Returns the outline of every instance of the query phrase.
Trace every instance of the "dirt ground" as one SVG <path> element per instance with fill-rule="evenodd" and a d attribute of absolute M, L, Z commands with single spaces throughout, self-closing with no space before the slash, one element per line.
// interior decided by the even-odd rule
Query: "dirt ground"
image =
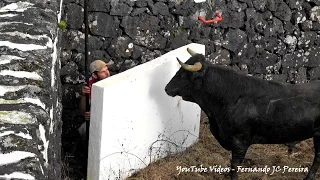
<path fill-rule="evenodd" d="M 144 169 L 137 172 L 127 179 L 130 180 L 209 180 L 229 179 L 229 174 L 225 172 L 220 173 L 217 171 L 230 167 L 231 153 L 223 149 L 209 131 L 209 126 L 204 113 L 201 118 L 200 135 L 198 142 L 188 149 L 187 151 L 172 157 L 168 157 L 157 161 L 149 165 Z M 238 172 L 239 180 L 287 180 L 301 180 L 308 174 L 304 170 L 309 170 L 314 156 L 312 139 L 309 139 L 296 144 L 292 154 L 288 155 L 288 147 L 285 145 L 254 145 L 249 148 L 244 162 L 242 165 L 243 168 L 260 168 L 260 172 Z M 192 166 L 195 166 L 193 170 L 194 171 L 198 170 L 203 172 L 184 172 L 179 173 L 178 167 L 187 168 L 192 171 Z M 320 179 L 320 172 L 319 170 L 315 179 Z M 299 170 L 303 172 L 293 172 Z"/>

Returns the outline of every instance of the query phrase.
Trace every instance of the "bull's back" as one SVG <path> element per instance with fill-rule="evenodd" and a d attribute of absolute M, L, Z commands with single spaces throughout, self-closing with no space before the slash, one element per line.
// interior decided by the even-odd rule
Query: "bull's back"
<path fill-rule="evenodd" d="M 252 120 L 255 127 L 257 136 L 266 137 L 261 139 L 266 142 L 263 143 L 280 143 L 303 140 L 311 137 L 314 135 L 315 125 L 319 124 L 320 112 L 320 99 L 314 94 L 304 94 L 293 97 L 284 98 L 278 99 L 274 99 L 270 100 L 268 104 L 264 109 L 265 113 L 260 110 L 260 116 Z"/>

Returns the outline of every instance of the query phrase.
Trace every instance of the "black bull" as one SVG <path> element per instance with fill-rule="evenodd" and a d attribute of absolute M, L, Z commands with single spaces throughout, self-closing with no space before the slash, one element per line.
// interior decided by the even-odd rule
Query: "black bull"
<path fill-rule="evenodd" d="M 197 103 L 207 115 L 210 123 L 210 130 L 222 147 L 232 152 L 231 169 L 231 179 L 237 179 L 236 167 L 241 164 L 250 145 L 255 144 L 279 144 L 300 141 L 313 137 L 315 155 L 313 163 L 305 179 L 314 179 L 316 173 L 320 162 L 320 83 L 316 82 L 296 85 L 287 84 L 287 85 L 239 74 L 226 67 L 214 65 L 205 62 L 204 56 L 187 49 L 192 56 L 184 63 L 178 60 L 181 67 L 165 88 L 166 93 L 170 96 L 181 96 L 184 100 Z"/>

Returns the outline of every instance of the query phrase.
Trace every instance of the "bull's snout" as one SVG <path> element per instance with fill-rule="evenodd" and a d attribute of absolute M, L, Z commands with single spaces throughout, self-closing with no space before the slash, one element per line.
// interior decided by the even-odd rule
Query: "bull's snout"
<path fill-rule="evenodd" d="M 167 86 L 166 85 L 165 90 L 166 94 L 173 97 L 177 95 L 178 91 L 178 88 L 171 88 Z"/>

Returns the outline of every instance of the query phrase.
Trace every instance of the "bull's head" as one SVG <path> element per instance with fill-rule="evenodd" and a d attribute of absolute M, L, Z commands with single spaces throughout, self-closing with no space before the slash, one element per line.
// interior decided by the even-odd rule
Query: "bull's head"
<path fill-rule="evenodd" d="M 187 49 L 187 50 L 191 56 L 186 62 L 186 63 L 181 62 L 177 57 L 177 59 L 181 67 L 179 70 L 167 85 L 166 84 L 165 90 L 168 95 L 173 97 L 178 95 L 179 96 L 180 96 L 185 100 L 189 101 L 194 102 L 194 93 L 200 89 L 201 89 L 202 83 L 202 77 L 204 73 L 204 56 L 195 52 L 188 48 Z"/>

